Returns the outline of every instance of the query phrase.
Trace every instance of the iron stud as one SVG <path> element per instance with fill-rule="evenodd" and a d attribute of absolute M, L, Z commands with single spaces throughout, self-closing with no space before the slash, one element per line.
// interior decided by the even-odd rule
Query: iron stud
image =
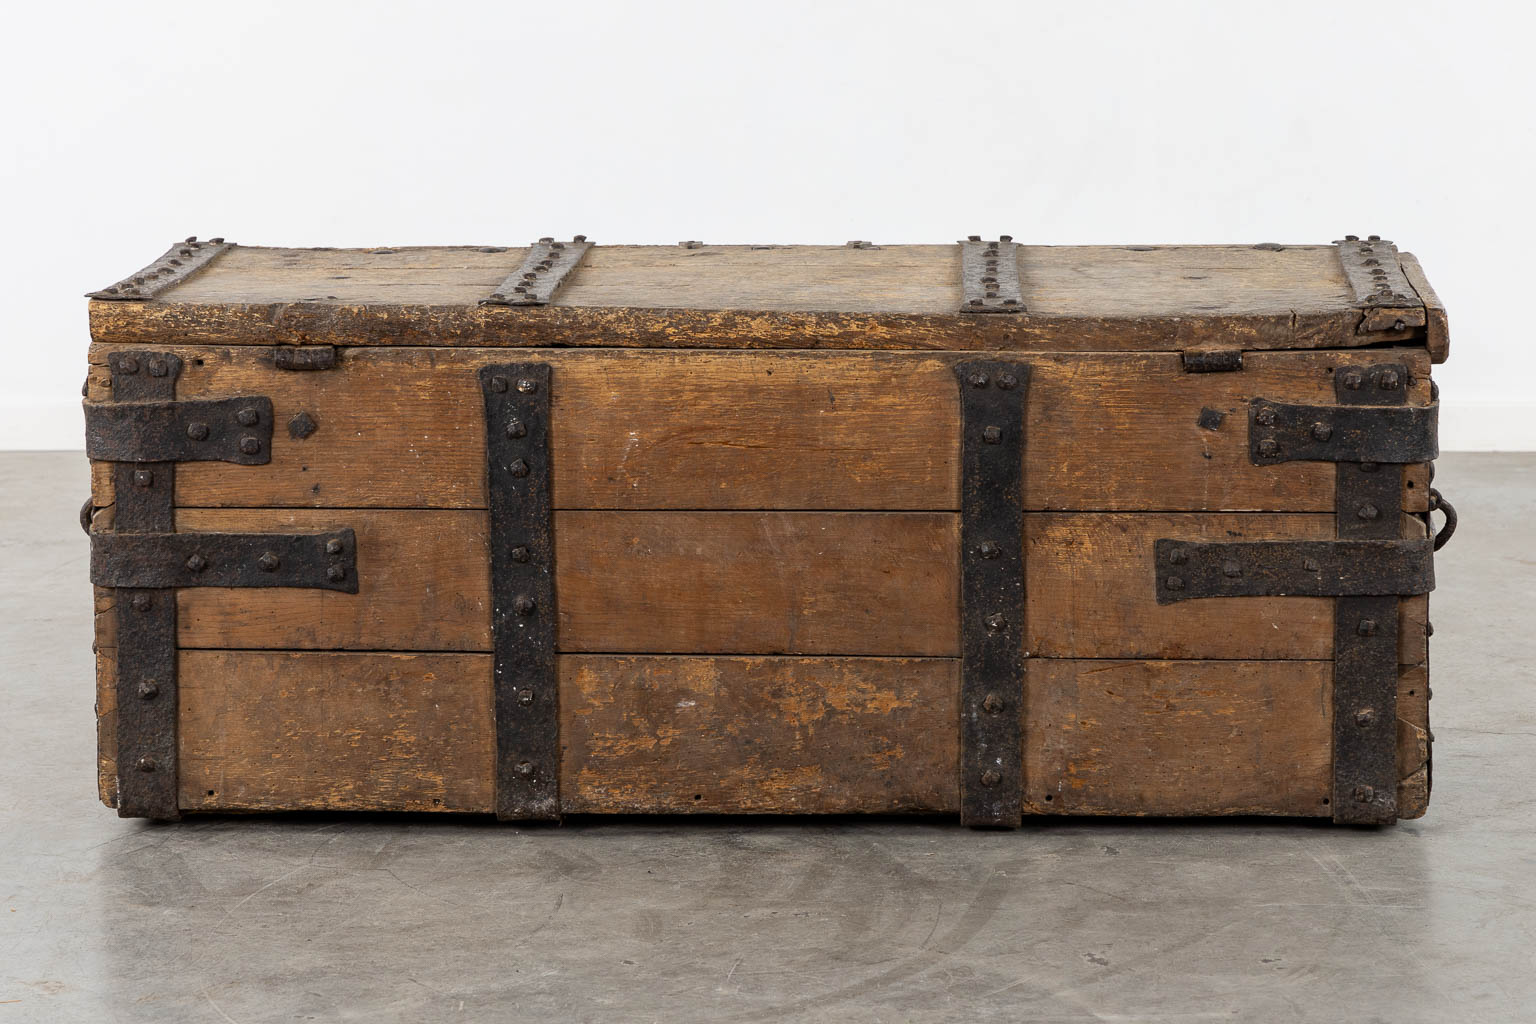
<path fill-rule="evenodd" d="M 1345 388 L 1349 390 L 1358 390 L 1362 385 L 1363 381 L 1363 377 L 1357 370 L 1348 370 L 1342 377 L 1342 382 Z"/>
<path fill-rule="evenodd" d="M 525 425 L 520 419 L 513 419 L 507 425 L 505 431 L 506 437 L 510 439 L 522 438 L 528 433 Z"/>
<path fill-rule="evenodd" d="M 526 478 L 530 473 L 530 465 L 524 460 L 520 458 L 515 460 L 509 465 L 508 470 L 513 477 L 520 478 Z"/>
<path fill-rule="evenodd" d="M 152 607 L 152 599 L 148 594 L 138 593 L 133 596 L 131 600 L 131 606 L 137 611 L 144 612 L 148 610 Z"/>
<path fill-rule="evenodd" d="M 977 372 L 968 376 L 968 383 L 974 388 L 985 388 L 989 382 L 989 378 L 983 373 Z"/>
<path fill-rule="evenodd" d="M 333 582 L 340 582 L 346 578 L 346 569 L 342 566 L 336 565 L 328 566 L 327 573 L 327 579 Z"/>
<path fill-rule="evenodd" d="M 138 759 L 135 766 L 138 771 L 148 773 L 155 771 L 157 766 L 153 757 L 146 755 Z"/>
<path fill-rule="evenodd" d="M 261 450 L 261 443 L 259 439 L 253 436 L 246 436 L 241 439 L 239 446 L 242 453 L 248 455 L 257 455 Z"/>
<path fill-rule="evenodd" d="M 988 540 L 982 542 L 979 546 L 978 551 L 982 558 L 989 559 L 996 559 L 1000 554 L 1000 546 L 994 541 Z"/>
<path fill-rule="evenodd" d="M 1001 780 L 1001 774 L 994 769 L 988 769 L 981 774 L 980 781 L 983 786 L 988 788 L 995 787 Z"/>
<path fill-rule="evenodd" d="M 1001 713 L 1004 708 L 1004 702 L 997 694 L 988 694 L 982 702 L 982 707 L 988 714 L 995 715 Z"/>
<path fill-rule="evenodd" d="M 188 437 L 195 441 L 201 441 L 206 440 L 210 433 L 208 425 L 202 422 L 193 422 L 188 425 L 186 432 Z"/>
<path fill-rule="evenodd" d="M 529 549 L 525 546 L 518 546 L 511 549 L 510 556 L 514 562 L 525 563 L 529 562 L 530 554 Z"/>
<path fill-rule="evenodd" d="M 168 364 L 164 359 L 158 358 L 151 358 L 148 363 L 148 371 L 151 376 L 158 377 L 162 377 L 166 376 L 169 370 Z"/>
<path fill-rule="evenodd" d="M 333 556 L 342 554 L 345 546 L 340 538 L 332 538 L 326 541 L 325 549 L 327 554 Z"/>
<path fill-rule="evenodd" d="M 121 359 L 118 363 L 118 369 L 127 374 L 136 374 L 139 369 L 139 364 L 137 359 L 131 356 L 128 356 Z"/>
<path fill-rule="evenodd" d="M 491 378 L 490 384 L 493 391 L 499 393 L 504 393 L 508 391 L 509 385 L 508 379 L 504 376 L 496 375 Z"/>
<path fill-rule="evenodd" d="M 259 412 L 254 408 L 247 407 L 238 411 L 236 417 L 237 421 L 240 425 L 249 427 L 254 426 L 259 422 Z"/>
<path fill-rule="evenodd" d="M 985 443 L 995 445 L 1000 443 L 1002 438 L 1002 432 L 1000 427 L 996 426 L 986 426 L 983 431 L 983 439 Z"/>
<path fill-rule="evenodd" d="M 206 569 L 208 564 L 205 558 L 199 554 L 195 553 L 186 560 L 186 568 L 194 573 L 200 573 Z"/>
<path fill-rule="evenodd" d="M 1367 521 L 1373 521 L 1379 517 L 1379 510 L 1374 504 L 1368 503 L 1360 505 L 1357 511 L 1357 516 L 1361 519 Z"/>
<path fill-rule="evenodd" d="M 260 556 L 257 563 L 259 568 L 265 572 L 275 572 L 280 566 L 280 559 L 275 553 L 268 551 Z"/>
<path fill-rule="evenodd" d="M 1322 422 L 1317 422 L 1312 425 L 1311 430 L 1312 437 L 1319 442 L 1326 442 L 1332 437 L 1333 429 L 1329 424 Z"/>
<path fill-rule="evenodd" d="M 1368 637 L 1376 635 L 1378 628 L 1377 622 L 1373 619 L 1369 618 L 1365 618 L 1360 620 L 1357 626 L 1357 634 L 1363 637 Z"/>
<path fill-rule="evenodd" d="M 1164 585 L 1167 590 L 1174 591 L 1179 591 L 1184 589 L 1184 580 L 1178 576 L 1169 576 L 1164 580 Z"/>
<path fill-rule="evenodd" d="M 1004 372 L 999 374 L 997 381 L 998 387 L 1004 390 L 1010 390 L 1017 386 L 1018 380 L 1016 376 L 1010 373 Z M 1011 302 L 1014 300 L 1005 300 L 1005 302 Z"/>
<path fill-rule="evenodd" d="M 1400 378 L 1398 373 L 1394 370 L 1387 369 L 1381 372 L 1377 381 L 1379 389 L 1389 391 L 1396 390 L 1400 384 Z"/>
<path fill-rule="evenodd" d="M 1260 440 L 1257 449 L 1260 455 L 1266 457 L 1272 457 L 1278 454 L 1279 448 L 1278 442 L 1271 438 L 1265 438 Z"/>
<path fill-rule="evenodd" d="M 150 700 L 156 697 L 160 691 L 157 682 L 151 679 L 141 681 L 137 689 L 138 696 L 143 700 Z"/>
<path fill-rule="evenodd" d="M 1376 716 L 1374 710 L 1370 708 L 1364 708 L 1356 712 L 1354 719 L 1356 726 L 1362 728 L 1369 727 L 1375 720 Z"/>
<path fill-rule="evenodd" d="M 521 777 L 525 778 L 531 778 L 535 772 L 535 767 L 531 762 L 523 761 L 518 764 L 515 769 L 516 773 Z"/>
<path fill-rule="evenodd" d="M 1255 421 L 1262 426 L 1271 426 L 1275 423 L 1276 417 L 1275 411 L 1271 408 L 1266 407 L 1258 410 L 1255 415 Z"/>
<path fill-rule="evenodd" d="M 1242 568 L 1237 561 L 1229 560 L 1223 563 L 1223 574 L 1229 578 L 1238 578 L 1242 576 L 1243 572 Z"/>
<path fill-rule="evenodd" d="M 536 605 L 534 600 L 527 595 L 519 594 L 514 598 L 513 605 L 513 609 L 518 615 L 525 616 L 531 615 L 535 609 Z"/>
<path fill-rule="evenodd" d="M 136 469 L 133 474 L 133 482 L 136 487 L 143 488 L 148 488 L 154 485 L 154 474 L 152 470 L 146 469 Z"/>
<path fill-rule="evenodd" d="M 1360 785 L 1355 788 L 1353 794 L 1356 801 L 1362 804 L 1369 804 L 1375 800 L 1375 792 L 1374 787 L 1367 785 Z"/>
<path fill-rule="evenodd" d="M 999 632 L 1006 628 L 1007 622 L 1005 616 L 1000 613 L 993 613 L 985 616 L 984 623 L 987 629 L 991 632 Z"/>
<path fill-rule="evenodd" d="M 533 691 L 529 689 L 523 689 L 518 691 L 517 698 L 519 704 L 523 706 L 529 706 L 533 704 L 535 699 Z"/>
<path fill-rule="evenodd" d="M 528 378 L 518 379 L 517 388 L 519 392 L 527 394 L 536 392 L 538 388 L 538 381 Z"/>

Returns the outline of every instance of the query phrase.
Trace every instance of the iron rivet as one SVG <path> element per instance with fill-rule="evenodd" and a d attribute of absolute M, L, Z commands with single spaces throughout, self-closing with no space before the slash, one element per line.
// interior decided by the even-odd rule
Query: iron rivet
<path fill-rule="evenodd" d="M 968 240 L 972 242 L 979 242 L 982 240 L 980 235 L 969 235 Z"/>
<path fill-rule="evenodd" d="M 149 773 L 156 770 L 156 761 L 151 757 L 146 755 L 139 758 L 136 763 L 135 767 L 142 772 Z"/>
<path fill-rule="evenodd" d="M 336 565 L 328 566 L 327 573 L 327 579 L 333 582 L 340 582 L 346 578 L 346 569 L 342 566 Z"/>
<path fill-rule="evenodd" d="M 1400 384 L 1400 378 L 1398 373 L 1394 370 L 1383 370 L 1378 377 L 1378 387 L 1382 390 L 1392 391 L 1398 388 Z"/>
<path fill-rule="evenodd" d="M 513 461 L 507 469 L 513 477 L 520 478 L 527 477 L 530 473 L 530 465 L 524 460 L 520 458 Z"/>
<path fill-rule="evenodd" d="M 1345 236 L 1345 240 L 1353 242 L 1360 240 L 1358 235 L 1349 234 Z"/>
<path fill-rule="evenodd" d="M 999 444 L 1002 437 L 1002 433 L 1000 427 L 994 426 L 986 426 L 983 431 L 983 440 L 988 444 Z"/>
<path fill-rule="evenodd" d="M 151 376 L 162 377 L 167 375 L 169 368 L 168 364 L 165 360 L 158 358 L 151 358 L 148 363 L 148 370 Z"/>
<path fill-rule="evenodd" d="M 1359 727 L 1363 728 L 1367 727 L 1373 723 L 1375 719 L 1375 713 L 1373 709 L 1367 708 L 1357 711 L 1354 717 L 1355 724 Z"/>
<path fill-rule="evenodd" d="M 532 379 L 525 378 L 517 380 L 517 390 L 522 393 L 532 393 L 537 391 L 538 386 L 538 382 Z"/>
<path fill-rule="evenodd" d="M 240 425 L 249 427 L 254 426 L 259 422 L 259 412 L 254 408 L 248 408 L 239 409 L 236 417 L 237 421 Z"/>
<path fill-rule="evenodd" d="M 987 629 L 992 632 L 1000 632 L 1007 626 L 1007 619 L 1000 613 L 993 613 L 985 617 L 984 623 Z"/>
<path fill-rule="evenodd" d="M 544 244 L 551 244 L 554 240 L 552 236 L 544 236 L 539 239 L 539 243 Z"/>
<path fill-rule="evenodd" d="M 1263 438 L 1258 445 L 1258 452 L 1261 456 L 1268 457 L 1272 457 L 1278 454 L 1279 450 L 1278 442 L 1271 438 Z"/>
<path fill-rule="evenodd" d="M 1016 376 L 1010 373 L 1005 372 L 1000 374 L 997 379 L 998 387 L 1004 390 L 1010 390 L 1017 386 L 1018 380 Z M 1012 302 L 1015 300 L 1005 300 L 1005 302 Z"/>
<path fill-rule="evenodd" d="M 118 369 L 127 374 L 136 374 L 139 369 L 139 364 L 136 358 L 129 356 L 121 359 L 118 363 Z"/>
<path fill-rule="evenodd" d="M 984 300 L 978 298 L 974 298 L 969 301 L 969 305 L 978 307 L 984 305 Z"/>
<path fill-rule="evenodd" d="M 1406 325 L 1403 320 L 1399 319 L 1394 321 L 1393 330 L 1398 331 L 1404 330 Z"/>
<path fill-rule="evenodd" d="M 512 560 L 519 563 L 528 563 L 530 556 L 529 549 L 525 546 L 519 546 L 513 548 L 510 553 Z"/>
<path fill-rule="evenodd" d="M 187 569 L 194 573 L 199 573 L 206 569 L 207 565 L 206 559 L 199 554 L 194 553 L 187 559 L 186 564 Z"/>
<path fill-rule="evenodd" d="M 1333 429 L 1329 424 L 1322 422 L 1317 422 L 1312 425 L 1311 432 L 1314 439 L 1321 442 L 1327 441 L 1332 437 Z"/>
<path fill-rule="evenodd" d="M 186 431 L 189 438 L 196 441 L 204 441 L 209 435 L 209 428 L 206 423 L 198 422 L 194 422 L 189 424 Z"/>
<path fill-rule="evenodd" d="M 133 476 L 133 482 L 135 486 L 142 488 L 148 488 L 154 485 L 154 474 L 152 470 L 146 469 L 139 469 L 134 471 Z"/>
<path fill-rule="evenodd" d="M 1255 415 L 1255 421 L 1262 426 L 1271 426 L 1275 423 L 1276 417 L 1275 411 L 1271 408 L 1266 407 L 1259 409 Z"/>
<path fill-rule="evenodd" d="M 1365 618 L 1360 620 L 1357 626 L 1357 631 L 1358 635 L 1367 637 L 1374 636 L 1377 632 L 1378 626 L 1376 620 L 1369 618 Z"/>
<path fill-rule="evenodd" d="M 261 441 L 257 438 L 252 436 L 242 437 L 239 446 L 242 453 L 248 455 L 253 455 L 258 454 L 261 450 Z"/>
<path fill-rule="evenodd" d="M 1376 506 L 1370 503 L 1366 503 L 1357 508 L 1357 515 L 1361 520 L 1371 521 L 1377 519 L 1380 513 Z"/>
<path fill-rule="evenodd" d="M 981 542 L 978 549 L 981 557 L 988 559 L 996 559 L 1000 554 L 1000 546 L 992 541 L 989 540 Z"/>
<path fill-rule="evenodd" d="M 185 240 L 186 243 L 191 244 L 198 242 L 197 236 L 193 235 L 194 236 L 188 236 Z"/>
<path fill-rule="evenodd" d="M 141 612 L 147 611 L 152 605 L 152 599 L 148 594 L 140 593 L 134 595 L 131 600 L 131 604 L 134 609 Z"/>
<path fill-rule="evenodd" d="M 1353 794 L 1356 801 L 1363 804 L 1367 804 L 1373 802 L 1375 798 L 1375 791 L 1373 787 L 1369 785 L 1362 785 L 1356 787 Z"/>
<path fill-rule="evenodd" d="M 492 390 L 499 393 L 503 393 L 507 391 L 509 387 L 509 383 L 506 377 L 497 375 L 491 378 L 491 386 Z"/>
<path fill-rule="evenodd" d="M 1309 558 L 1303 560 L 1303 570 L 1310 572 L 1316 572 L 1320 571 L 1320 564 L 1314 559 Z"/>
<path fill-rule="evenodd" d="M 158 684 L 153 680 L 144 680 L 139 684 L 137 692 L 139 697 L 144 700 L 150 700 L 156 697 L 159 692 Z"/>
<path fill-rule="evenodd" d="M 280 566 L 280 560 L 275 553 L 268 551 L 263 554 L 258 560 L 258 565 L 264 572 L 272 572 L 277 570 Z"/>
<path fill-rule="evenodd" d="M 223 237 L 213 237 L 209 239 L 209 243 L 216 244 L 223 244 L 225 240 Z"/>
<path fill-rule="evenodd" d="M 1434 628 L 1431 622 L 1426 622 L 1425 629 L 1426 638 L 1434 636 Z"/>
<path fill-rule="evenodd" d="M 1368 236 L 1367 240 L 1371 242 L 1376 242 L 1381 241 L 1381 236 L 1376 234 L 1372 234 Z"/>
<path fill-rule="evenodd" d="M 1000 773 L 993 769 L 989 769 L 981 774 L 980 780 L 982 785 L 989 788 L 994 787 L 1001 781 L 1001 777 Z"/>
<path fill-rule="evenodd" d="M 1342 377 L 1342 382 L 1345 388 L 1349 390 L 1358 390 L 1361 386 L 1363 382 L 1363 377 L 1358 371 L 1350 370 L 1345 373 Z"/>
<path fill-rule="evenodd" d="M 521 420 L 513 419 L 508 424 L 505 431 L 506 437 L 514 439 L 526 436 L 527 432 L 525 424 Z"/>
<path fill-rule="evenodd" d="M 1164 580 L 1165 589 L 1172 591 L 1179 591 L 1184 589 L 1184 582 L 1182 578 L 1178 576 L 1169 576 Z"/>
<path fill-rule="evenodd" d="M 1169 554 L 1169 560 L 1171 564 L 1178 565 L 1186 564 L 1188 560 L 1188 555 L 1186 550 L 1182 548 L 1173 548 Z"/>
<path fill-rule="evenodd" d="M 524 778 L 528 778 L 532 777 L 535 771 L 535 767 L 531 762 L 523 761 L 518 764 L 515 770 L 518 775 Z"/>
<path fill-rule="evenodd" d="M 332 555 L 338 555 L 342 553 L 344 549 L 344 545 L 341 539 L 337 538 L 332 538 L 327 540 L 325 549 L 327 554 Z"/>
<path fill-rule="evenodd" d="M 971 374 L 968 378 L 968 383 L 974 388 L 985 388 L 989 382 L 988 377 L 983 373 L 978 372 Z"/>
<path fill-rule="evenodd" d="M 514 598 L 513 609 L 518 615 L 526 616 L 532 614 L 536 606 L 534 600 L 529 596 L 520 594 Z"/>
<path fill-rule="evenodd" d="M 578 234 L 573 236 L 573 242 L 580 243 L 587 241 L 587 236 L 583 234 Z"/>
<path fill-rule="evenodd" d="M 534 694 L 532 690 L 524 689 L 518 692 L 517 698 L 520 705 L 524 706 L 528 706 L 534 703 Z"/>
<path fill-rule="evenodd" d="M 988 694 L 984 699 L 982 703 L 982 708 L 989 714 L 996 715 L 1002 712 L 1004 708 L 1004 703 L 1002 699 L 995 694 Z"/>
<path fill-rule="evenodd" d="M 1223 565 L 1223 571 L 1224 575 L 1230 578 L 1237 578 L 1242 576 L 1242 568 L 1237 561 L 1228 560 Z"/>

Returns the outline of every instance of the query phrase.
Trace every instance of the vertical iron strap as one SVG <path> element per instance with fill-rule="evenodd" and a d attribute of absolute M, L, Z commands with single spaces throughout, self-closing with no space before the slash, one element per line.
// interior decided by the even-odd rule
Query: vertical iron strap
<path fill-rule="evenodd" d="M 482 367 L 479 376 L 485 400 L 485 411 L 494 655 L 494 696 L 496 727 L 496 811 L 498 818 L 558 820 L 560 815 L 558 695 L 556 669 L 556 610 L 549 432 L 551 371 L 549 364 L 524 363 Z"/>
<path fill-rule="evenodd" d="M 1021 820 L 1022 788 L 1021 714 L 1024 692 L 1024 529 L 1022 492 L 1025 413 L 1029 369 L 1027 364 L 986 360 L 956 364 L 962 415 L 961 474 L 961 605 L 962 662 L 960 744 L 961 819 L 965 825 L 1017 827 Z"/>
<path fill-rule="evenodd" d="M 1396 698 L 1397 694 L 1399 598 L 1392 596 L 1349 596 L 1336 599 L 1333 705 L 1333 818 L 1335 822 L 1358 824 L 1390 823 L 1397 819 Z M 1357 462 L 1336 465 L 1337 536 L 1341 539 L 1398 539 L 1401 535 L 1403 464 Z M 1405 405 L 1408 373 L 1404 364 L 1380 364 L 1368 367 L 1339 366 L 1335 373 L 1336 398 L 1341 405 Z"/>
<path fill-rule="evenodd" d="M 179 818 L 177 721 L 176 600 L 175 591 L 119 587 L 115 592 L 115 613 L 117 617 L 117 809 L 120 816 L 172 820 Z M 114 463 L 114 530 L 119 533 L 168 533 L 174 531 L 175 462 L 140 463 Z M 182 369 L 182 359 L 167 353 L 114 352 L 109 355 L 113 401 L 169 401 L 175 398 L 176 381 Z"/>

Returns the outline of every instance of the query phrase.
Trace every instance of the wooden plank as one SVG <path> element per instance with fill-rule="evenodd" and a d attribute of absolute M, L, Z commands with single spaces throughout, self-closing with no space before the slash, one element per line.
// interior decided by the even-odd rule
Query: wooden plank
<path fill-rule="evenodd" d="M 562 804 L 569 813 L 883 813 L 957 809 L 958 663 L 948 659 L 619 657 L 562 656 L 560 670 L 563 761 Z"/>
<path fill-rule="evenodd" d="M 540 350 L 536 356 L 553 364 L 554 498 L 559 508 L 692 509 L 958 509 L 958 398 L 950 366 L 966 354 L 642 353 Z M 1334 469 L 1320 462 L 1254 467 L 1248 453 L 1246 411 L 1251 397 L 1326 404 L 1333 400 L 1331 373 L 1342 353 L 1251 353 L 1244 372 L 1187 375 L 1175 353 L 1054 355 L 1033 359 L 1025 475 L 1027 509 L 1331 511 Z M 185 397 L 260 394 L 272 398 L 279 426 L 268 466 L 189 463 L 177 472 L 177 499 L 182 506 L 403 507 L 484 508 L 483 417 L 476 370 L 505 356 L 495 350 L 349 350 L 333 372 L 275 372 L 266 349 L 179 347 L 186 364 L 179 392 Z M 1411 402 L 1428 402 L 1428 357 L 1420 350 L 1383 350 L 1372 359 L 1403 359 L 1412 369 Z M 1428 489 L 1422 469 L 1410 474 L 1407 509 L 1422 510 Z M 283 427 L 302 411 L 319 425 L 309 437 L 295 438 Z M 104 374 L 97 371 L 90 386 L 99 398 Z M 98 345 L 92 355 L 99 365 L 108 349 Z"/>
<path fill-rule="evenodd" d="M 578 652 L 954 656 L 958 651 L 958 516 L 946 513 L 777 513 L 603 512 L 567 511 L 555 516 L 556 563 L 561 651 Z"/>
<path fill-rule="evenodd" d="M 1449 328 L 1445 307 L 1428 280 L 1417 258 L 1411 253 L 1399 252 L 1399 263 L 1402 270 L 1423 304 L 1427 319 L 1425 346 L 1433 362 L 1437 364 L 1446 362 L 1449 352 Z"/>
<path fill-rule="evenodd" d="M 1025 710 L 1025 796 L 1027 813 L 1145 815 L 1276 814 L 1326 817 L 1331 787 L 1331 664 L 1324 662 L 1032 660 L 1029 664 Z"/>
<path fill-rule="evenodd" d="M 186 651 L 179 656 L 180 802 L 185 810 L 345 810 L 486 811 L 491 807 L 494 739 L 491 705 L 491 658 L 481 655 Z"/>
<path fill-rule="evenodd" d="M 1331 514 L 1302 515 L 1104 514 L 1039 514 L 1026 516 L 1026 649 L 1036 656 L 1074 658 L 1331 659 L 1333 642 L 1333 599 L 1323 598 L 1215 598 L 1160 606 L 1156 601 L 1152 574 L 1154 541 L 1164 537 L 1200 540 L 1332 539 L 1335 519 Z"/>
<path fill-rule="evenodd" d="M 117 741 L 116 686 L 117 674 L 116 651 L 114 647 L 98 647 L 96 651 L 96 691 L 95 712 L 97 727 L 98 757 L 97 761 L 98 795 L 102 803 L 109 807 L 115 807 L 117 803 Z"/>
<path fill-rule="evenodd" d="M 177 530 L 213 532 L 318 532 L 348 527 L 356 530 L 359 591 L 356 595 L 320 590 L 279 588 L 188 588 L 177 591 L 179 644 L 185 648 L 271 648 L 442 651 L 490 651 L 489 555 L 484 513 L 472 511 L 296 510 L 182 509 L 177 512 Z"/>

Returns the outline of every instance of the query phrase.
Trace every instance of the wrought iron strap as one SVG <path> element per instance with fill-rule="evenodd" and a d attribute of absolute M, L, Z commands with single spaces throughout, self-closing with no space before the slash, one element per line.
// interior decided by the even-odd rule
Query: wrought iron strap
<path fill-rule="evenodd" d="M 221 238 L 200 241 L 193 236 L 174 245 L 155 261 L 132 275 L 114 284 L 87 294 L 92 299 L 115 301 L 143 301 L 153 298 L 186 280 L 204 268 L 225 251 L 237 247 Z"/>
<path fill-rule="evenodd" d="M 273 427 L 273 406 L 267 397 L 247 396 L 226 399 L 149 402 L 86 403 L 86 452 L 90 459 L 120 462 L 168 462 L 218 461 L 255 466 L 269 462 Z M 139 360 L 130 356 L 118 359 L 113 376 L 149 372 Z M 164 364 L 163 356 L 154 361 Z"/>
<path fill-rule="evenodd" d="M 318 534 L 181 533 L 98 533 L 92 535 L 91 580 L 95 585 L 110 587 L 153 588 L 215 587 L 323 589 L 357 594 L 356 541 L 353 529 Z"/>
<path fill-rule="evenodd" d="M 1409 463 L 1432 461 L 1438 454 L 1438 405 L 1381 407 L 1360 405 L 1348 406 L 1291 405 L 1258 398 L 1251 401 L 1249 411 L 1250 460 L 1258 466 L 1294 461 Z"/>
<path fill-rule="evenodd" d="M 1160 605 L 1209 597 L 1280 596 L 1408 595 L 1428 593 L 1434 589 L 1432 543 L 1428 540 L 1285 540 L 1242 542 L 1207 542 L 1159 538 L 1155 545 L 1156 593 Z"/>
<path fill-rule="evenodd" d="M 568 276 L 579 264 L 591 245 L 584 235 L 576 235 L 571 242 L 559 242 L 550 237 L 543 237 L 530 246 L 520 268 L 505 280 L 488 298 L 481 300 L 481 305 L 497 305 L 516 306 L 549 304 Z"/>
<path fill-rule="evenodd" d="M 997 241 L 983 242 L 979 235 L 960 242 L 963 298 L 962 312 L 974 313 L 1017 313 L 1025 311 L 1020 282 L 1017 257 L 1019 246 L 1006 234 Z"/>
<path fill-rule="evenodd" d="M 496 813 L 502 819 L 558 819 L 560 815 L 559 780 L 560 751 L 556 665 L 556 605 L 549 433 L 551 370 L 548 364 L 526 363 L 486 367 L 479 371 L 485 406 L 487 494 L 489 507 L 496 734 Z"/>
<path fill-rule="evenodd" d="M 1026 364 L 998 361 L 969 361 L 955 365 L 961 396 L 962 426 L 961 461 L 961 814 L 963 824 L 1017 827 L 1021 821 L 1022 787 L 1021 711 L 1024 689 L 1023 445 L 1029 368 Z"/>
<path fill-rule="evenodd" d="M 1427 322 L 1427 314 L 1419 297 L 1400 266 L 1397 247 L 1392 242 L 1373 235 L 1363 241 L 1351 235 L 1335 243 L 1342 268 L 1353 293 L 1353 305 L 1365 313 L 1360 327 L 1362 331 L 1402 330 L 1411 327 L 1423 327 Z"/>

